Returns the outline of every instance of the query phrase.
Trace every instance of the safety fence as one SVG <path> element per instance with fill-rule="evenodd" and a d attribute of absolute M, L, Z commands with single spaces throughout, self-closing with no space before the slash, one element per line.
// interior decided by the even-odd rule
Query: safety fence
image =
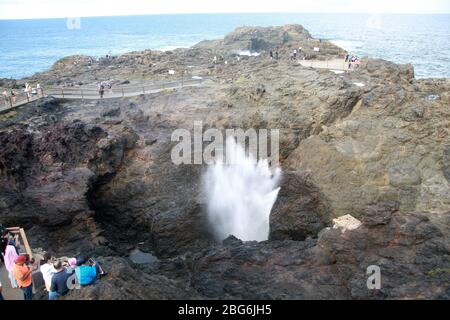
<path fill-rule="evenodd" d="M 0 113 L 3 113 L 17 107 L 39 99 L 44 97 L 51 96 L 64 99 L 95 99 L 128 97 L 137 96 L 143 94 L 148 94 L 183 87 L 199 85 L 206 79 L 198 76 L 198 78 L 188 79 L 182 79 L 175 81 L 152 83 L 144 83 L 136 85 L 105 87 L 102 96 L 99 88 L 95 87 L 46 87 L 39 90 L 34 89 L 30 92 L 18 92 L 14 91 L 14 95 L 8 92 L 7 96 L 3 96 L 4 101 L 2 106 L 0 106 Z"/>

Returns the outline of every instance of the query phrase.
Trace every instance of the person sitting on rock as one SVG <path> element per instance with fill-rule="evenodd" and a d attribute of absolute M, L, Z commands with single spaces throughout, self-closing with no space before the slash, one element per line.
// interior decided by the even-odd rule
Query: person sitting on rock
<path fill-rule="evenodd" d="M 91 259 L 87 259 L 84 257 L 81 257 L 77 258 L 77 268 L 75 269 L 75 273 L 79 282 L 80 286 L 85 286 L 90 285 L 95 283 L 98 277 L 98 268 L 95 262 Z"/>
<path fill-rule="evenodd" d="M 68 261 L 69 268 L 73 269 L 74 271 L 77 266 L 77 259 L 75 258 L 69 258 Z"/>
<path fill-rule="evenodd" d="M 53 266 L 56 271 L 53 275 L 51 282 L 51 285 L 49 293 L 49 300 L 54 300 L 59 297 L 65 295 L 69 292 L 69 288 L 67 284 L 70 277 L 71 277 L 72 273 L 63 266 L 61 261 L 57 260 L 53 265 Z"/>

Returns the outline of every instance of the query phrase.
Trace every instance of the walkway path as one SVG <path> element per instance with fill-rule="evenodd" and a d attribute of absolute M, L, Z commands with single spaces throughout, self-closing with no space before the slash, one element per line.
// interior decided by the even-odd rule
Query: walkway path
<path fill-rule="evenodd" d="M 344 59 L 334 59 L 330 60 L 299 60 L 299 64 L 306 67 L 311 67 L 321 69 L 327 69 L 343 71 L 349 71 L 348 67 L 348 63 L 347 61 L 346 63 Z"/>
<path fill-rule="evenodd" d="M 2 294 L 5 300 L 23 300 L 23 294 L 21 290 L 22 289 L 12 289 L 11 286 L 10 281 L 8 277 L 8 273 L 3 264 L 2 265 L 0 261 L 0 280 L 2 284 L 3 290 L 2 289 Z"/>
<path fill-rule="evenodd" d="M 197 78 L 199 79 L 179 80 L 168 82 L 143 84 L 137 85 L 113 87 L 112 91 L 110 93 L 106 88 L 103 99 L 130 97 L 161 92 L 163 91 L 186 87 L 198 86 L 202 85 L 205 80 L 204 78 Z M 44 97 L 50 96 L 63 99 L 72 99 L 101 100 L 97 88 L 90 86 L 85 86 L 83 87 L 66 87 L 62 88 L 56 87 L 52 87 L 44 88 Z M 32 96 L 29 100 L 24 93 L 18 93 L 16 102 L 12 106 L 4 104 L 5 105 L 0 106 L 0 114 L 4 113 L 31 102 L 41 99 L 43 96 Z"/>

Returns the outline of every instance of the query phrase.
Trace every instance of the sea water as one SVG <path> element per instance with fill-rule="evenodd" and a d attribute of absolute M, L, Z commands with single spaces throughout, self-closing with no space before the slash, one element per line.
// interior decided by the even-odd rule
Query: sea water
<path fill-rule="evenodd" d="M 68 55 L 81 54 L 94 56 L 117 55 L 136 50 L 151 49 L 170 50 L 179 47 L 188 47 L 206 39 L 219 39 L 239 26 L 262 26 L 281 25 L 290 23 L 301 24 L 310 31 L 313 36 L 331 41 L 356 55 L 387 59 L 399 63 L 413 63 L 417 77 L 450 77 L 450 15 L 381 15 L 359 14 L 265 14 L 212 14 L 162 15 L 80 18 L 79 23 L 69 22 L 65 19 L 25 20 L 0 20 L 0 77 L 22 78 L 47 69 L 56 61 Z"/>

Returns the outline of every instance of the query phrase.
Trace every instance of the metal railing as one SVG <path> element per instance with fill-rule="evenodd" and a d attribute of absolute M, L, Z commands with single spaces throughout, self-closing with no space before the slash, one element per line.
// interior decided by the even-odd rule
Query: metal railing
<path fill-rule="evenodd" d="M 8 111 L 12 109 L 47 96 L 53 96 L 57 98 L 68 99 L 101 99 L 99 89 L 95 87 L 44 87 L 39 91 L 33 91 L 33 93 L 20 92 L 16 92 L 15 96 L 8 95 L 7 97 L 3 97 L 3 106 L 0 106 L 0 113 Z M 116 98 L 136 96 L 143 94 L 155 93 L 160 91 L 201 84 L 206 78 L 192 79 L 183 79 L 173 81 L 134 85 L 112 87 L 111 89 L 105 88 L 104 91 L 103 98 Z"/>

